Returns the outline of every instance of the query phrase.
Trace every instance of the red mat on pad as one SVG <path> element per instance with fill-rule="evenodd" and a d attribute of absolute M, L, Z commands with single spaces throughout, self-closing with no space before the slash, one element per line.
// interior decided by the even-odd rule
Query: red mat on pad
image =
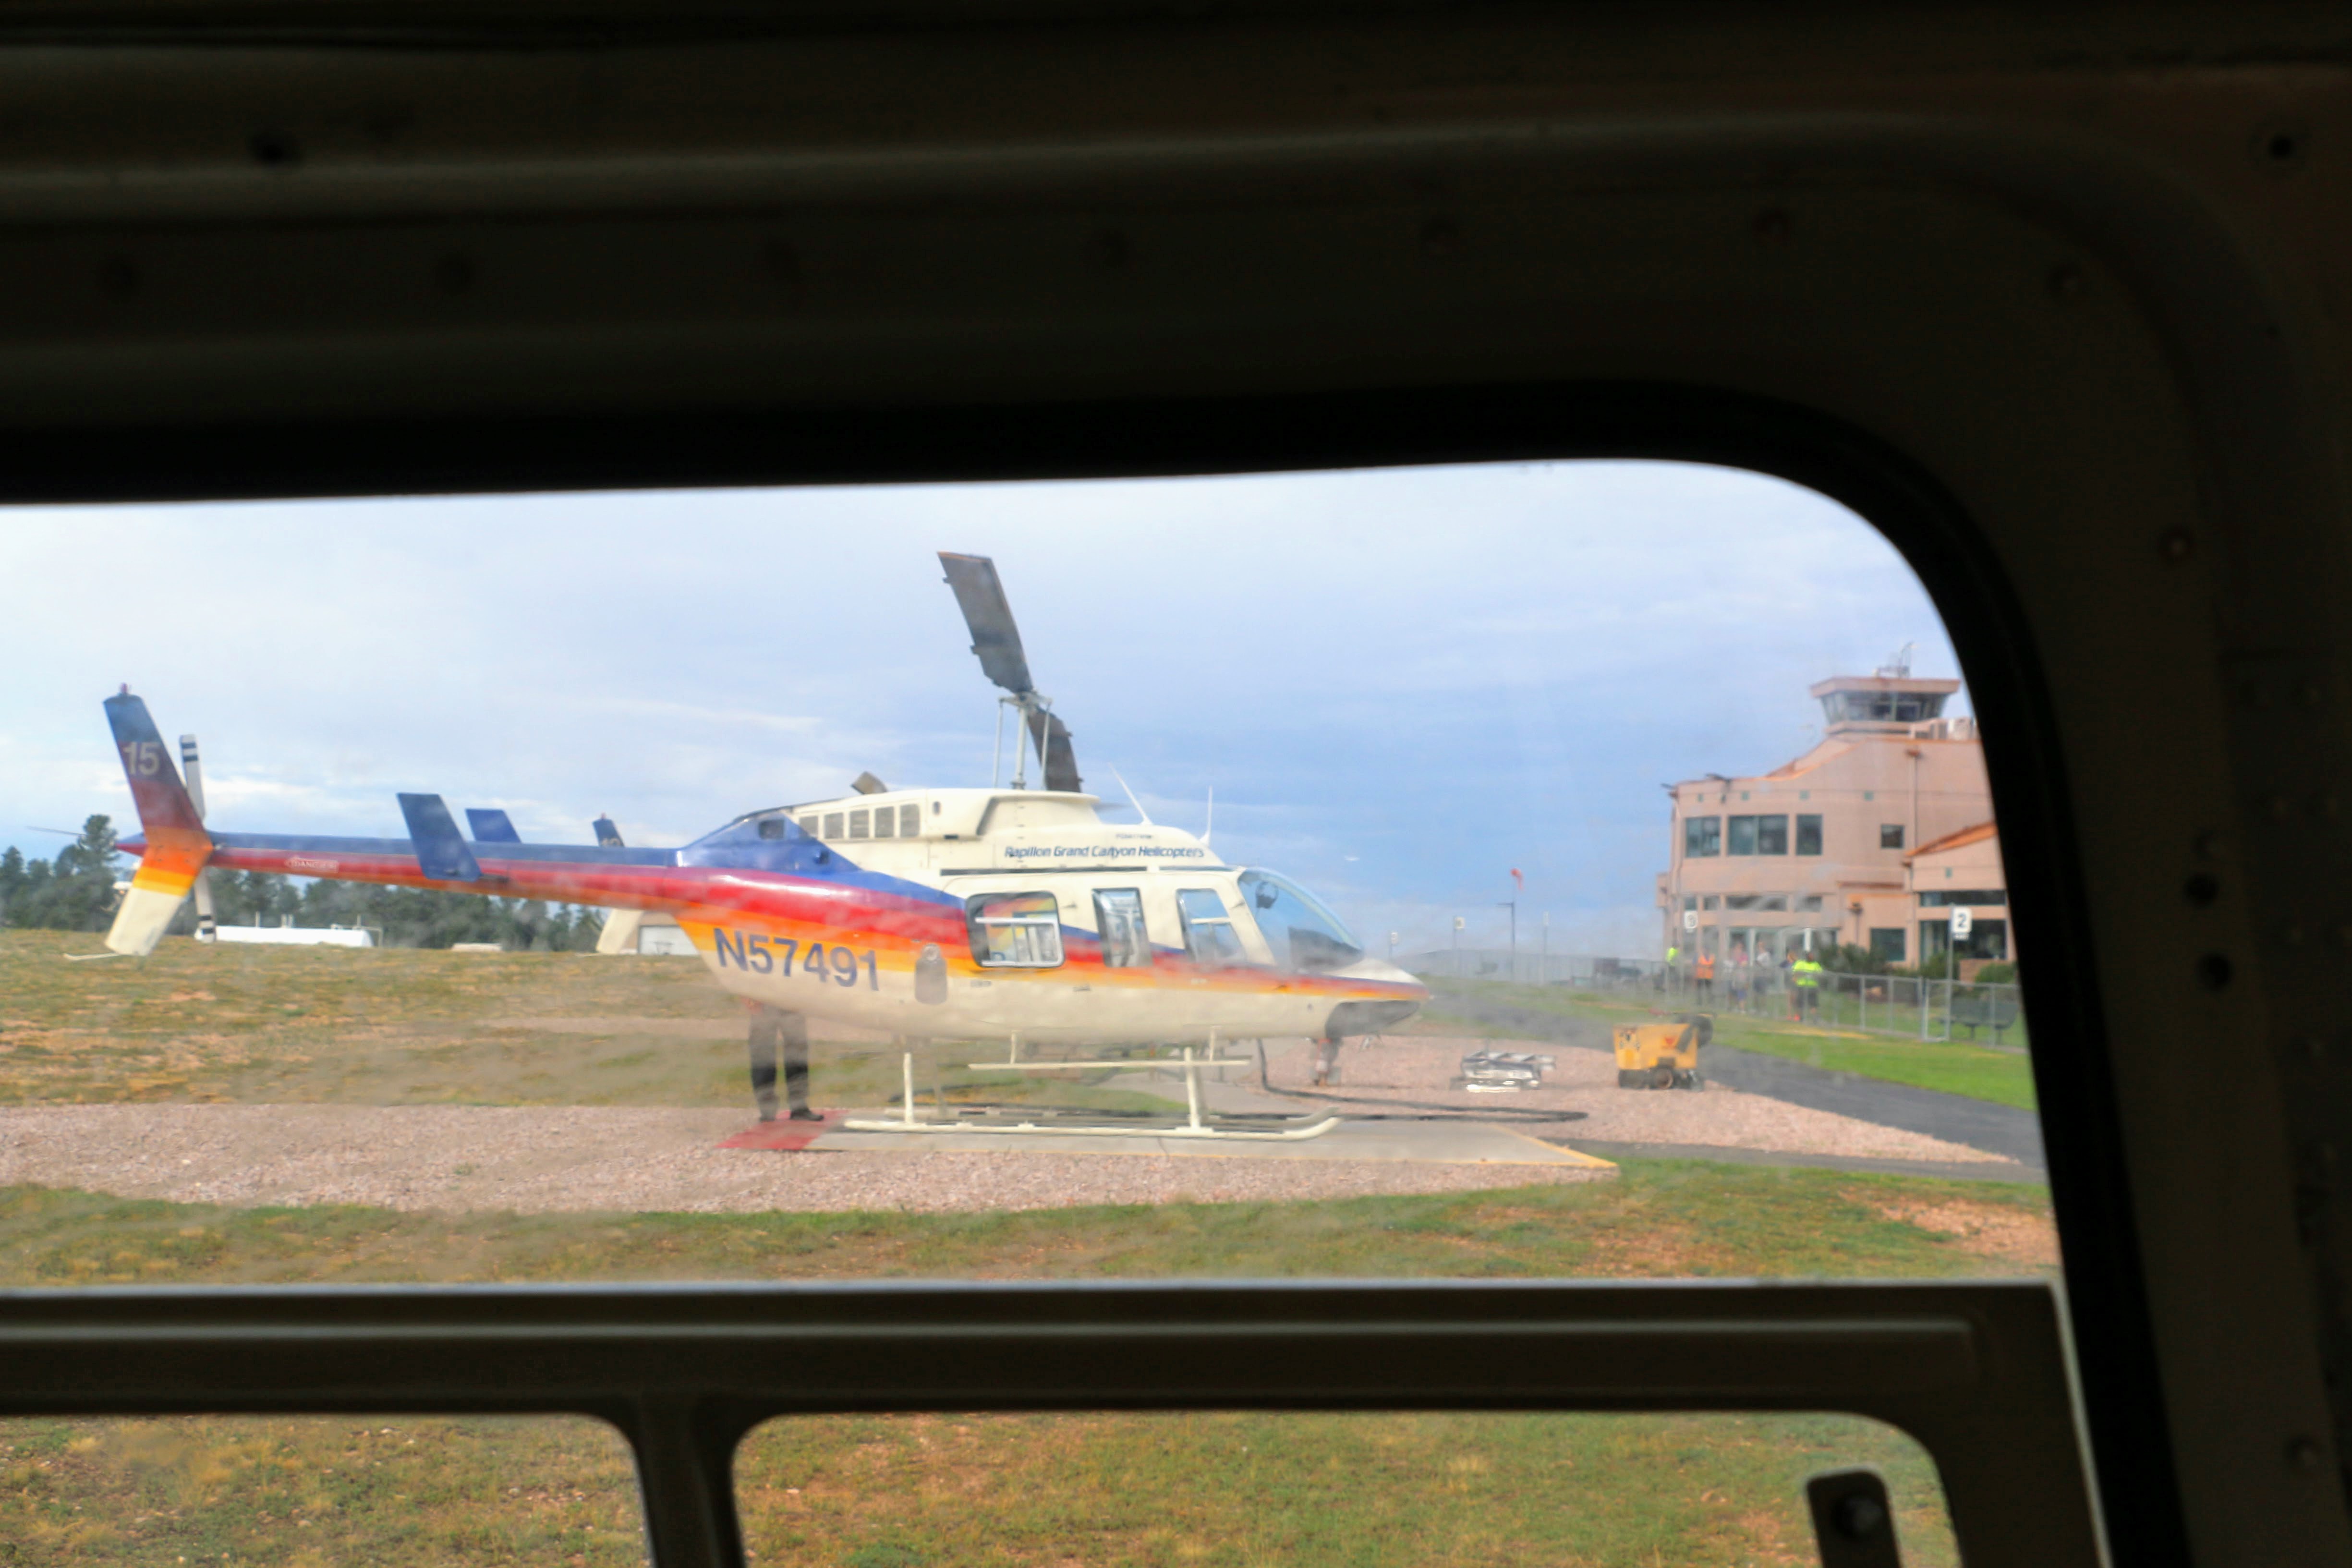
<path fill-rule="evenodd" d="M 779 1118 L 776 1121 L 758 1123 L 742 1132 L 722 1142 L 718 1147 L 724 1149 L 747 1149 L 791 1152 L 802 1150 L 822 1134 L 839 1127 L 846 1113 L 836 1110 L 824 1112 L 821 1121 L 794 1121 Z"/>

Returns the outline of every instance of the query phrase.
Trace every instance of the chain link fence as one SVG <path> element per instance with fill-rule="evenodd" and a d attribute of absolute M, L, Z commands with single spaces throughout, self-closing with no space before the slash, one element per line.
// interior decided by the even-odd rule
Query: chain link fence
<path fill-rule="evenodd" d="M 1786 970 L 1773 965 L 1735 965 L 1718 960 L 1713 981 L 1701 983 L 1688 961 L 1671 966 L 1657 961 L 1460 947 L 1399 956 L 1399 964 L 1422 978 L 1454 978 L 1573 989 L 1667 1007 L 1701 1009 L 1723 1016 L 1816 1024 L 1823 1027 L 1931 1041 L 1954 1040 L 2021 1047 L 2027 1041 L 2021 990 L 2014 984 L 1982 984 L 1888 974 L 1866 975 L 1824 971 L 1808 999 Z"/>

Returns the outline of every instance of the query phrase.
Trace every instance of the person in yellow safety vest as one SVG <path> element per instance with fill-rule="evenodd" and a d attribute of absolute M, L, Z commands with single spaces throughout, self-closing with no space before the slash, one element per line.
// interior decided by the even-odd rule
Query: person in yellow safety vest
<path fill-rule="evenodd" d="M 1657 989 L 1663 990 L 1670 984 L 1679 991 L 1678 963 L 1680 955 L 1678 946 L 1671 943 L 1665 951 L 1664 966 L 1660 973 Z"/>
<path fill-rule="evenodd" d="M 1807 952 L 1796 959 L 1790 969 L 1791 984 L 1797 1009 L 1795 1016 L 1801 1022 L 1806 1015 L 1818 1013 L 1818 986 L 1824 968 Z"/>
<path fill-rule="evenodd" d="M 1717 959 L 1713 953 L 1702 952 L 1696 959 L 1696 994 L 1698 999 L 1712 1000 Z"/>

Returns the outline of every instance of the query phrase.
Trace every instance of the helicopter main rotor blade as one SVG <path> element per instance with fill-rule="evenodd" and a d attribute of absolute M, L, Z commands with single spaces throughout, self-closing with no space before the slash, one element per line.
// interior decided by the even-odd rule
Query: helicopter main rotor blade
<path fill-rule="evenodd" d="M 1044 765 L 1044 788 L 1049 791 L 1079 792 L 1083 783 L 1076 769 L 1070 731 L 1060 719 L 1046 710 L 1031 710 L 1027 715 L 1031 737 Z"/>
<path fill-rule="evenodd" d="M 1035 689 L 1016 626 L 992 558 L 940 552 L 939 557 L 971 634 L 973 649 L 989 679 L 1009 692 L 1023 696 Z"/>

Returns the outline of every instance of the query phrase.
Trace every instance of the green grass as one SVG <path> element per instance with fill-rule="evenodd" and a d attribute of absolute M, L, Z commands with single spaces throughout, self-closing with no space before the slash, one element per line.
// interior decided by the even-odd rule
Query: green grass
<path fill-rule="evenodd" d="M 844 1563 L 855 1568 L 919 1568 L 964 1563 L 1381 1568 L 1438 1563 L 1535 1568 L 1538 1565 L 1813 1562 L 1801 1489 L 1807 1474 L 1836 1466 L 1874 1463 L 1887 1475 L 1907 1560 L 1917 1568 L 1957 1562 L 1930 1460 L 1912 1441 L 1872 1422 L 1832 1416 L 1218 1413 L 1202 1414 L 903 1416 L 778 1420 L 752 1433 L 737 1455 L 747 1542 L 761 1563 Z"/>
<path fill-rule="evenodd" d="M 1786 1168 L 1629 1160 L 1617 1181 L 1433 1195 L 1278 1203 L 1099 1206 L 973 1214 L 422 1214 L 350 1206 L 236 1209 L 35 1187 L 0 1188 L 0 1287 L 157 1283 L 488 1281 L 688 1279 L 779 1280 L 922 1277 L 1053 1279 L 1213 1277 L 1937 1277 L 2035 1272 L 2051 1263 L 2047 1196 L 2043 1190 Z"/>
<path fill-rule="evenodd" d="M 1714 1035 L 1717 1043 L 1783 1058 L 1812 1066 L 2032 1110 L 2036 1104 L 2028 1056 L 1960 1042 L 1919 1042 L 1894 1037 L 1801 1026 L 1761 1018 L 1717 1014 Z M 1486 981 L 1440 978 L 1429 980 L 1433 1000 L 1421 1018 L 1429 1026 L 1458 1027 L 1488 1037 L 1528 1037 L 1532 1032 L 1481 1015 L 1482 1004 L 1528 1011 L 1605 1028 L 1675 1013 L 1645 992 L 1619 995 Z"/>
<path fill-rule="evenodd" d="M 0 1287 L 157 1284 L 872 1279 L 1948 1277 L 2053 1270 L 2047 1194 L 2032 1188 L 1691 1162 L 1627 1161 L 1613 1183 L 1339 1201 L 1065 1208 L 989 1214 L 433 1214 L 346 1206 L 245 1209 L 34 1187 L 0 1188 Z M 739 1459 L 746 1532 L 760 1563 L 908 1568 L 975 1560 L 1013 1564 L 1624 1563 L 1811 1561 L 1800 1479 L 1828 1464 L 1876 1463 L 1891 1476 L 1914 1563 L 1954 1561 L 1926 1457 L 1888 1429 L 1834 1416 L 1287 1414 L 796 1417 L 755 1433 Z M 0 1103 L 89 1101 L 741 1105 L 743 1011 L 689 961 L 165 945 L 147 961 L 66 965 L 56 955 L 90 944 L 47 932 L 0 932 Z M 194 1418 L 0 1422 L 0 1563 L 365 1563 L 400 1568 L 489 1561 L 610 1565 L 643 1560 L 628 1458 L 612 1432 L 585 1420 Z M 1142 1109 L 1165 1102 L 1066 1077 L 1003 1079 L 950 1067 L 918 1079 L 922 1095 Z M 880 1103 L 898 1089 L 898 1056 L 886 1041 L 820 1034 L 814 1053 L 826 1101 Z M 1645 1015 L 1555 990 L 1491 987 L 1518 1005 L 1608 1023 Z M 1790 1032 L 1789 1051 L 1811 1053 L 1880 1046 Z"/>
<path fill-rule="evenodd" d="M 542 953 L 467 954 L 416 950 L 215 946 L 168 939 L 148 959 L 69 964 L 58 955 L 94 948 L 95 939 L 48 931 L 0 931 L 0 1105 L 96 1101 L 748 1107 L 745 1004 L 719 988 L 698 960 Z M 1002 1042 L 923 1053 L 919 1096 L 1115 1110 L 1163 1110 L 1181 1106 L 1181 1093 L 1165 1097 L 1098 1088 L 1112 1074 L 975 1075 L 961 1064 L 1003 1052 Z M 823 1103 L 874 1106 L 895 1100 L 901 1089 L 900 1052 L 879 1038 L 815 1023 L 811 1060 Z"/>
<path fill-rule="evenodd" d="M 1314 1568 L 1439 1563 L 1494 1565 L 1810 1562 L 1802 1479 L 1821 1468 L 1871 1463 L 1886 1475 L 1907 1560 L 1917 1568 L 1944 1568 L 1957 1560 L 1931 1460 L 1901 1433 L 1860 1418 L 1821 1415 L 1209 1413 L 796 1416 L 751 1433 L 735 1458 L 744 1540 L 755 1563 L 904 1568 L 970 1563 L 1169 1568 L 1279 1563 Z M 0 1562 L 38 1568 L 98 1562 L 159 1568 L 194 1563 L 366 1564 L 377 1568 L 533 1562 L 614 1568 L 646 1560 L 628 1450 L 617 1434 L 592 1419 L 369 1416 L 0 1420 Z"/>
<path fill-rule="evenodd" d="M 398 1568 L 458 1563 L 563 1563 L 614 1568 L 646 1559 L 630 1453 L 617 1431 L 584 1417 L 433 1419 L 402 1415 L 379 1417 L 218 1417 L 0 1421 L 0 1563 L 33 1568 L 81 1564 L 288 1563 L 301 1568 L 346 1563 Z"/>

